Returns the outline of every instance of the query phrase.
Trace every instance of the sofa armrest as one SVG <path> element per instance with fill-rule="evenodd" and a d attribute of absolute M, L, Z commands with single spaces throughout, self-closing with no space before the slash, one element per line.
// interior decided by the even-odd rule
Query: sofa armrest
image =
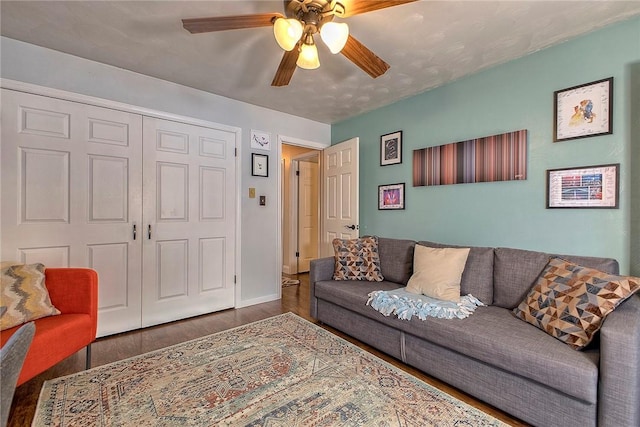
<path fill-rule="evenodd" d="M 98 277 L 95 270 L 84 268 L 47 268 L 45 271 L 45 283 L 53 305 L 64 314 L 88 314 L 91 319 L 93 327 L 92 334 L 95 338 L 97 325 L 98 291 Z"/>
<path fill-rule="evenodd" d="M 600 332 L 600 372 L 598 396 L 599 405 L 598 410 L 598 425 L 603 427 L 629 425 L 640 426 L 640 360 L 640 295 L 634 295 L 618 307 L 605 320 Z"/>
<path fill-rule="evenodd" d="M 322 258 L 311 260 L 310 265 L 309 281 L 310 287 L 310 316 L 317 319 L 317 299 L 315 295 L 315 283 L 321 281 L 332 280 L 335 266 L 335 257 L 325 257 L 327 258 Z"/>

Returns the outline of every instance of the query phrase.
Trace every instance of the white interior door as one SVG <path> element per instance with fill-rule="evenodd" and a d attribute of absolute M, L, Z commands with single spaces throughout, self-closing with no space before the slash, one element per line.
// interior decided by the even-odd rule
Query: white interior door
<path fill-rule="evenodd" d="M 2 259 L 30 263 L 41 262 L 47 267 L 87 267 L 95 269 L 99 274 L 98 321 L 98 337 L 140 327 L 141 254 L 141 239 L 133 237 L 133 226 L 140 227 L 141 218 L 141 188 L 142 182 L 141 159 L 142 119 L 139 115 L 2 89 L 2 190 L 1 235 Z"/>
<path fill-rule="evenodd" d="M 322 237 L 320 247 L 320 256 L 325 257 L 334 255 L 332 244 L 333 238 L 354 238 L 359 236 L 359 168 L 358 164 L 359 156 L 359 138 L 354 138 L 326 148 L 323 152 L 323 190 L 324 194 L 322 212 Z"/>
<path fill-rule="evenodd" d="M 235 193 L 236 185 L 235 160 L 236 134 L 230 131 L 201 127 L 144 116 L 143 126 L 144 134 L 143 167 L 144 171 L 143 220 L 144 226 L 142 324 L 147 326 L 227 308 L 234 307 L 235 243 Z"/>
<path fill-rule="evenodd" d="M 309 265 L 311 260 L 318 257 L 318 205 L 319 201 L 318 186 L 318 163 L 301 159 L 298 163 L 298 231 L 298 273 L 309 271 Z"/>

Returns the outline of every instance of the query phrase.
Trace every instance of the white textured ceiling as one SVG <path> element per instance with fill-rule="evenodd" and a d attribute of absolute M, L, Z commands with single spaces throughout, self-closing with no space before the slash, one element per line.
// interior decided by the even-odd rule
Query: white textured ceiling
<path fill-rule="evenodd" d="M 274 88 L 270 84 L 282 56 L 269 27 L 192 35 L 182 28 L 180 19 L 284 11 L 283 1 L 2 1 L 0 2 L 1 32 L 5 36 L 239 100 L 326 123 L 334 123 L 414 95 L 475 72 L 525 55 L 602 27 L 640 14 L 640 1 L 421 1 L 347 18 L 351 34 L 392 66 L 386 74 L 374 80 L 341 55 L 332 55 L 322 43 L 318 43 L 321 66 L 316 70 L 297 69 L 289 86 Z"/>

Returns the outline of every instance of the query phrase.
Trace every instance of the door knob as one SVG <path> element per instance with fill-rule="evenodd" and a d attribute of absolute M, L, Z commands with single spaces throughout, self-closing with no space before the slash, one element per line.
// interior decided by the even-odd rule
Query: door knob
<path fill-rule="evenodd" d="M 355 230 L 356 229 L 356 225 L 352 225 L 354 224 L 346 226 L 344 227 L 350 229 L 352 230 Z"/>

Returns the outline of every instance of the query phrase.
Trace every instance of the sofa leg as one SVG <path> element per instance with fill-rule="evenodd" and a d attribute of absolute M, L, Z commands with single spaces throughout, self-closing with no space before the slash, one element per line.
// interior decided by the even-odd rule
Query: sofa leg
<path fill-rule="evenodd" d="M 91 344 L 88 344 L 86 347 L 86 364 L 85 369 L 87 369 L 87 370 L 91 368 Z"/>

